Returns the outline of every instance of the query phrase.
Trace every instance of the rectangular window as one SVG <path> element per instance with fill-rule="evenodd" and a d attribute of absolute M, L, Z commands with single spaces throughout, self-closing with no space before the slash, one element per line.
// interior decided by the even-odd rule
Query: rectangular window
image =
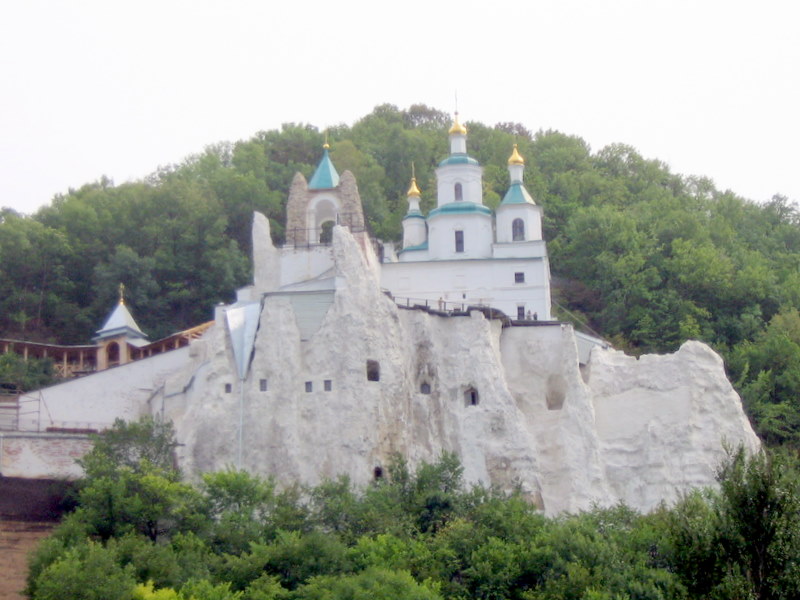
<path fill-rule="evenodd" d="M 231 393 L 232 391 L 232 384 L 228 383 L 227 382 L 224 386 L 225 393 Z"/>
<path fill-rule="evenodd" d="M 523 272 L 516 272 L 515 271 L 514 276 L 515 283 L 524 283 L 525 281 L 525 273 Z"/>
<path fill-rule="evenodd" d="M 260 379 L 259 386 L 260 392 L 264 392 L 268 390 L 268 386 L 267 379 Z"/>
<path fill-rule="evenodd" d="M 305 384 L 305 390 L 308 394 L 309 393 L 313 391 L 313 385 L 311 381 L 306 381 Z"/>
<path fill-rule="evenodd" d="M 372 360 L 367 360 L 366 367 L 367 381 L 380 381 L 380 365 L 378 361 Z"/>
<path fill-rule="evenodd" d="M 324 380 L 324 391 L 332 391 L 332 380 Z"/>
<path fill-rule="evenodd" d="M 464 252 L 464 231 L 455 231 L 455 252 L 459 253 Z"/>
<path fill-rule="evenodd" d="M 525 310 L 524 305 L 519 305 L 517 308 L 517 319 L 520 320 L 524 320 L 525 318 Z"/>

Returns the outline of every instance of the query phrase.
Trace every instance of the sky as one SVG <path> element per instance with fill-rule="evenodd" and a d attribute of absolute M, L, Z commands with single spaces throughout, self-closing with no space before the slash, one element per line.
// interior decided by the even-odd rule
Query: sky
<path fill-rule="evenodd" d="M 106 176 L 118 184 L 143 178 L 162 166 L 176 163 L 214 143 L 236 141 L 290 122 L 308 123 L 321 129 L 342 123 L 351 124 L 385 102 L 404 108 L 419 102 L 451 113 L 457 105 L 462 121 L 519 122 L 532 131 L 553 129 L 584 138 L 595 152 L 612 142 L 631 145 L 647 158 L 663 160 L 676 174 L 708 176 L 719 187 L 760 202 L 780 193 L 800 203 L 800 35 L 800 4 L 789 0 L 668 0 L 531 0 L 482 2 L 467 0 L 339 1 L 205 0 L 0 0 L 0 205 L 29 215 L 58 195 Z"/>

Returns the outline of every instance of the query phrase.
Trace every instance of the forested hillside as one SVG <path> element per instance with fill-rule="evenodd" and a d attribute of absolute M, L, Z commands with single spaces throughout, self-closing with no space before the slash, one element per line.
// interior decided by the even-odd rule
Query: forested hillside
<path fill-rule="evenodd" d="M 593 152 L 581 138 L 552 131 L 532 133 L 516 122 L 488 126 L 469 122 L 468 150 L 484 167 L 485 202 L 496 207 L 508 184 L 506 162 L 515 141 L 526 160 L 526 184 L 537 202 L 544 207 L 546 236 L 563 318 L 580 317 L 619 347 L 635 353 L 672 350 L 689 337 L 706 341 L 722 353 L 763 438 L 772 443 L 800 443 L 800 270 L 800 219 L 795 205 L 780 195 L 761 205 L 715 188 L 709 179 L 674 174 L 661 161 L 644 158 L 628 145 L 612 145 Z M 277 131 L 260 132 L 249 140 L 212 146 L 181 164 L 160 169 L 145 180 L 116 186 L 107 178 L 71 191 L 30 217 L 0 210 L 0 336 L 84 344 L 114 304 L 118 282 L 126 284 L 128 300 L 142 328 L 154 339 L 209 319 L 214 303 L 231 300 L 234 290 L 248 281 L 251 212 L 263 211 L 271 220 L 276 241 L 281 242 L 288 188 L 296 170 L 310 177 L 319 159 L 326 134 L 311 126 L 290 124 Z M 397 240 L 413 161 L 423 197 L 423 210 L 430 210 L 435 196 L 434 167 L 447 152 L 448 114 L 421 105 L 404 110 L 384 104 L 351 126 L 342 125 L 328 130 L 332 158 L 340 172 L 350 168 L 356 175 L 371 233 L 384 240 Z"/>

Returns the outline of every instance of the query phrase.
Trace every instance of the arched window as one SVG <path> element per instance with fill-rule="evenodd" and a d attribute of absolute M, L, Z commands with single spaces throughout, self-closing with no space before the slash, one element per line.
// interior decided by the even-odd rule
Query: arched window
<path fill-rule="evenodd" d="M 461 183 L 457 183 L 456 182 L 454 192 L 455 190 L 455 200 L 458 201 L 462 201 L 463 199 L 463 190 L 462 185 Z"/>
<path fill-rule="evenodd" d="M 120 350 L 119 345 L 115 342 L 111 342 L 106 349 L 107 362 L 108 366 L 117 365 L 120 361 Z"/>
<path fill-rule="evenodd" d="M 512 223 L 512 241 L 525 241 L 525 226 L 524 221 L 520 218 L 515 218 Z"/>
<path fill-rule="evenodd" d="M 330 244 L 332 241 L 332 233 L 334 222 L 332 221 L 326 221 L 321 224 L 320 230 L 319 241 L 320 244 Z"/>

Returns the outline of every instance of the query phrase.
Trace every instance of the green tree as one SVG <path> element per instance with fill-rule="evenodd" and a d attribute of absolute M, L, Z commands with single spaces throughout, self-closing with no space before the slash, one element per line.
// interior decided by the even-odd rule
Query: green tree
<path fill-rule="evenodd" d="M 371 600 L 378 598 L 389 600 L 436 600 L 442 598 L 435 590 L 416 582 L 407 572 L 390 570 L 373 567 L 359 573 L 351 575 L 326 576 L 314 578 L 310 583 L 299 588 L 294 596 L 299 600 Z"/>
<path fill-rule="evenodd" d="M 98 544 L 90 542 L 86 545 L 66 552 L 64 556 L 46 568 L 37 579 L 32 600 L 132 600 L 135 581 L 130 570 L 121 568 L 116 562 L 113 554 Z"/>

